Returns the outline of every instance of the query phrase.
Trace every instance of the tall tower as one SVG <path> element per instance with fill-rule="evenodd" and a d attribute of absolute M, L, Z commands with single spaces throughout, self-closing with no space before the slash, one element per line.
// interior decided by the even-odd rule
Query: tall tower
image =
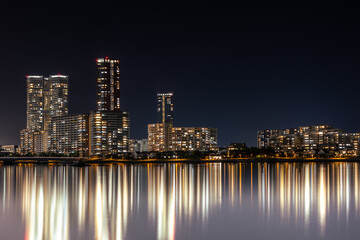
<path fill-rule="evenodd" d="M 66 116 L 68 113 L 68 76 L 62 75 L 53 75 L 47 78 L 39 75 L 35 75 L 27 76 L 27 128 L 20 131 L 20 149 L 23 154 L 46 152 L 48 149 L 47 142 L 48 144 L 48 127 L 51 117 Z"/>
<path fill-rule="evenodd" d="M 27 76 L 27 129 L 40 130 L 46 129 L 46 124 L 49 118 L 49 117 L 64 116 L 68 114 L 68 76 L 57 74 L 59 75 L 52 75 L 48 78 L 44 78 L 43 76 L 34 76 L 36 75 Z"/>
<path fill-rule="evenodd" d="M 56 117 L 68 115 L 68 76 L 59 74 L 57 75 L 53 75 L 49 76 L 48 80 L 49 92 L 50 99 L 49 100 L 49 116 L 52 117 Z"/>
<path fill-rule="evenodd" d="M 173 123 L 173 105 L 172 101 L 173 93 L 158 93 L 157 96 L 157 102 L 158 106 L 157 110 L 158 118 L 158 123 L 169 123 L 171 126 Z"/>
<path fill-rule="evenodd" d="M 27 76 L 27 129 L 38 130 L 42 130 L 43 128 L 43 124 L 44 120 L 43 115 L 43 111 L 44 89 L 44 77 L 42 76 L 37 76 L 33 75 L 31 76 Z"/>
<path fill-rule="evenodd" d="M 43 105 L 44 125 L 43 129 L 45 130 L 49 129 L 47 127 L 51 118 L 53 117 L 68 116 L 68 80 L 69 82 L 68 76 L 59 74 L 57 75 L 51 75 L 47 78 L 44 78 L 44 91 L 43 89 L 44 94 Z"/>
<path fill-rule="evenodd" d="M 95 61 L 97 61 L 97 111 L 120 111 L 120 61 L 115 59 L 110 59 L 107 57 L 103 58 L 99 58 Z"/>
<path fill-rule="evenodd" d="M 90 114 L 90 154 L 100 156 L 121 154 L 129 151 L 130 127 L 130 118 L 129 113 L 120 110 L 120 61 L 115 59 L 110 59 L 106 57 L 104 58 L 99 58 L 96 60 L 97 68 L 97 111 Z"/>

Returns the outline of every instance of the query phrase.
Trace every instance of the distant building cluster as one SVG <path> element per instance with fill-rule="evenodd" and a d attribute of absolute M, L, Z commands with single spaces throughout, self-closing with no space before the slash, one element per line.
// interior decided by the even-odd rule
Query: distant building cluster
<path fill-rule="evenodd" d="M 174 117 L 173 116 L 173 103 L 172 99 L 173 95 L 172 93 L 159 93 L 157 96 L 157 102 L 158 106 L 157 110 L 158 114 L 158 123 L 150 124 L 148 126 L 148 150 L 156 152 L 177 151 L 192 151 L 196 150 L 203 151 L 212 151 L 217 150 L 217 128 L 197 127 L 174 127 L 173 124 Z"/>
<path fill-rule="evenodd" d="M 147 152 L 188 151 L 199 150 L 204 151 L 217 149 L 217 132 L 216 128 L 192 127 L 173 127 L 173 93 L 157 93 L 157 105 L 158 123 L 148 125 L 148 139 L 136 140 L 130 138 L 130 114 L 121 110 L 120 105 L 120 61 L 116 59 L 110 59 L 106 57 L 96 59 L 97 75 L 97 110 L 89 113 L 76 114 L 70 115 L 68 108 L 69 76 L 59 74 L 46 77 L 39 75 L 32 75 L 26 77 L 27 89 L 27 120 L 26 129 L 20 130 L 20 140 L 19 153 L 23 155 L 38 155 L 42 154 L 66 156 L 117 156 L 129 153 L 135 154 Z"/>
<path fill-rule="evenodd" d="M 47 77 L 39 76 L 35 75 L 27 76 L 27 128 L 20 131 L 20 153 L 24 155 L 29 154 L 49 153 L 65 155 L 84 156 L 103 156 L 109 154 L 117 154 L 129 151 L 130 128 L 130 123 L 129 114 L 120 110 L 120 61 L 115 59 L 103 58 L 96 59 L 97 69 L 97 110 L 87 114 L 68 115 L 68 96 L 69 80 L 68 76 L 58 74 Z"/>
<path fill-rule="evenodd" d="M 209 159 L 221 158 L 225 156 L 231 158 L 262 156 L 268 156 L 279 155 L 304 157 L 317 155 L 338 156 L 360 156 L 360 133 L 347 133 L 341 129 L 335 129 L 329 125 L 321 125 L 309 126 L 287 129 L 269 129 L 257 131 L 257 148 L 247 148 L 244 143 L 232 143 L 228 148 L 218 148 L 217 141 L 217 129 L 206 127 L 182 127 L 174 126 L 174 116 L 173 93 L 157 93 L 157 123 L 148 124 L 148 138 L 139 140 L 130 139 L 130 114 L 121 110 L 120 105 L 120 61 L 116 59 L 110 59 L 106 57 L 96 59 L 97 75 L 97 110 L 86 113 L 69 115 L 68 105 L 69 77 L 61 74 L 45 77 L 41 75 L 30 75 L 26 77 L 27 93 L 26 129 L 20 130 L 20 145 L 0 145 L 0 152 L 3 156 L 11 154 L 33 155 L 48 154 L 85 157 L 90 156 L 127 156 L 130 152 L 134 158 L 148 158 L 160 156 L 164 158 L 189 157 L 199 157 L 199 150 L 203 156 L 207 151 Z M 194 152 L 195 155 L 184 154 Z"/>
<path fill-rule="evenodd" d="M 330 154 L 340 156 L 358 156 L 360 153 L 359 145 L 360 133 L 347 133 L 340 129 L 335 129 L 329 125 L 317 125 L 313 126 L 308 126 L 289 129 L 277 129 L 273 130 L 267 129 L 258 131 L 257 140 L 257 144 L 258 148 L 273 148 L 275 152 L 289 154 L 299 153 L 307 155 L 322 154 Z"/>

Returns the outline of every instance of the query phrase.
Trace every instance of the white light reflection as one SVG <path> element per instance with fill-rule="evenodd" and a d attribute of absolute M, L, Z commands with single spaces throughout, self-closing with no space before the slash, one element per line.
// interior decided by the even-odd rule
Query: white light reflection
<path fill-rule="evenodd" d="M 152 230 L 157 239 L 176 239 L 177 231 L 199 223 L 205 230 L 212 213 L 226 206 L 235 211 L 244 206 L 248 207 L 246 200 L 253 206 L 257 204 L 260 213 L 259 218 L 270 224 L 277 214 L 282 220 L 279 224 L 287 224 L 295 218 L 296 227 L 305 229 L 315 228 L 321 236 L 326 237 L 328 219 L 331 213 L 337 214 L 339 220 L 348 219 L 359 211 L 359 163 L 342 163 L 320 164 L 306 163 L 266 164 L 225 164 L 217 163 L 192 165 L 186 164 L 150 164 L 128 165 L 124 164 L 104 166 L 77 167 L 65 166 L 0 166 L 0 179 L 3 181 L 0 186 L 0 206 L 5 209 L 15 205 L 21 209 L 25 231 L 24 239 L 32 240 L 37 239 L 55 240 L 60 239 L 125 239 L 129 231 L 129 225 L 134 223 L 138 216 L 148 217 L 147 222 L 154 223 Z"/>

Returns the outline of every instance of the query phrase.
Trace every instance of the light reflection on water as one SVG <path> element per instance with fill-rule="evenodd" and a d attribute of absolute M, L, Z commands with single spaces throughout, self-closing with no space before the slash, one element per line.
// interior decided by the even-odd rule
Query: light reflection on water
<path fill-rule="evenodd" d="M 349 239 L 359 237 L 360 230 L 351 226 L 358 226 L 360 222 L 359 205 L 359 163 L 329 163 L 227 164 L 214 163 L 197 165 L 187 164 L 127 164 L 82 167 L 30 165 L 14 166 L 0 166 L 0 215 L 0 225 L 9 227 L 0 227 L 0 235 L 9 234 L 14 239 L 47 239 L 176 239 L 218 239 L 220 235 L 226 239 L 244 237 L 266 237 L 271 238 L 284 237 L 304 239 L 331 238 L 335 239 L 339 236 Z M 254 231 L 254 225 L 259 226 L 261 231 Z M 291 229 L 290 234 L 285 229 Z M 12 218 L 15 225 L 10 223 Z"/>

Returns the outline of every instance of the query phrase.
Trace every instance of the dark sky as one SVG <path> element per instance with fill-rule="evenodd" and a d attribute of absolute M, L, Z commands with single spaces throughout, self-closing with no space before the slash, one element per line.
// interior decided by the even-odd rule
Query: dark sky
<path fill-rule="evenodd" d="M 129 111 L 131 115 L 131 138 L 147 138 L 147 124 L 156 122 L 156 92 L 174 91 L 175 115 L 175 126 L 205 126 L 218 128 L 219 145 L 226 145 L 232 142 L 245 142 L 249 145 L 256 145 L 256 130 L 267 128 L 287 128 L 313 124 L 326 123 L 351 132 L 360 132 L 359 120 L 360 37 L 359 10 L 351 6 L 303 5 L 293 5 L 252 7 L 248 6 L 227 8 L 216 5 L 187 5 L 173 4 L 160 7 L 138 6 L 119 6 L 105 3 L 98 4 L 85 3 L 80 6 L 19 4 L 15 6 L 3 6 L 1 10 L 0 65 L 0 101 L 2 105 L 0 123 L 0 144 L 18 144 L 19 130 L 26 127 L 26 94 L 25 75 L 32 74 L 50 75 L 60 73 L 70 75 L 70 88 L 69 105 L 70 113 L 86 113 L 95 108 L 95 93 L 96 79 L 95 58 L 108 56 L 121 60 L 121 103 L 123 111 Z"/>

